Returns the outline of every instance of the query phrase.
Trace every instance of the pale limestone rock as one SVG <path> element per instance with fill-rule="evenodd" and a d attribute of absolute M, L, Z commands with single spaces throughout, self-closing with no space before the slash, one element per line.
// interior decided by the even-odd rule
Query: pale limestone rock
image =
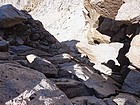
<path fill-rule="evenodd" d="M 117 20 L 118 21 L 128 21 L 134 23 L 138 23 L 140 20 L 140 1 L 138 0 L 91 0 L 89 1 L 90 3 L 93 7 L 101 16 Z"/>
<path fill-rule="evenodd" d="M 85 81 L 84 82 L 87 87 L 88 87 L 93 89 L 95 93 L 95 96 L 102 98 L 104 98 L 111 95 L 112 94 L 116 94 L 116 91 L 119 91 L 119 88 L 115 85 L 118 85 L 118 83 L 114 81 L 114 80 L 109 77 L 107 77 L 103 75 L 102 76 L 98 74 L 94 73 L 89 77 L 89 79 Z"/>
<path fill-rule="evenodd" d="M 39 19 L 44 25 L 47 30 L 52 34 L 60 41 L 71 40 L 76 38 L 78 40 L 85 40 L 84 35 L 86 33 L 85 26 L 85 19 L 82 11 L 84 8 L 83 4 L 83 0 L 72 0 L 74 1 L 68 0 L 54 0 L 56 1 L 48 0 L 43 0 L 39 6 L 33 11 L 31 12 L 32 16 L 36 19 Z"/>
<path fill-rule="evenodd" d="M 140 35 L 136 35 L 133 39 L 131 43 L 131 46 L 128 53 L 126 55 L 129 59 L 132 64 L 133 65 L 139 68 L 140 68 L 140 62 L 139 64 L 140 60 L 140 53 L 137 52 L 140 52 L 140 43 L 139 45 L 140 41 Z"/>

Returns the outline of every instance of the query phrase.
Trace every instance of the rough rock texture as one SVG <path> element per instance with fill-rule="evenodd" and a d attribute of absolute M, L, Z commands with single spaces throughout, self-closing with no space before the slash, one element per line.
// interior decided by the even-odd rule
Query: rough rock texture
<path fill-rule="evenodd" d="M 140 51 L 140 44 L 139 46 L 140 40 L 140 35 L 136 35 L 133 39 L 131 43 L 131 46 L 129 51 L 126 56 L 127 56 L 132 64 L 133 65 L 137 67 L 138 68 L 140 68 L 140 62 L 139 64 L 140 60 L 140 56 L 139 53 L 136 53 Z"/>
<path fill-rule="evenodd" d="M 23 9 L 27 11 L 31 11 L 35 9 L 40 3 L 40 0 L 23 0 L 25 1 L 19 0 L 0 0 L 0 5 L 8 4 L 12 4 L 13 5 L 19 9 Z"/>
<path fill-rule="evenodd" d="M 61 78 L 57 79 L 49 79 L 52 81 L 56 84 L 56 86 L 66 94 L 68 98 L 73 98 L 74 97 L 81 96 L 85 95 L 86 96 L 90 95 L 86 88 L 86 86 L 81 82 L 70 79 L 64 78 Z"/>
<path fill-rule="evenodd" d="M 121 93 L 115 97 L 116 98 L 112 100 L 116 103 L 118 104 L 116 105 L 139 105 L 140 103 L 140 102 L 139 98 L 134 96 L 130 94 Z"/>
<path fill-rule="evenodd" d="M 22 14 L 23 13 L 18 11 L 20 10 L 18 10 L 14 7 L 11 5 L 7 5 L 5 6 L 1 6 L 0 9 L 0 28 L 6 28 L 11 27 L 17 24 L 21 23 L 27 19 L 27 17 L 26 16 Z"/>
<path fill-rule="evenodd" d="M 139 9 L 140 5 L 139 7 L 140 1 L 138 0 L 114 0 L 116 1 L 112 0 L 114 1 L 110 0 L 90 0 L 91 6 L 92 4 L 94 9 L 95 8 L 98 13 L 103 16 L 109 18 L 121 21 L 139 22 L 140 18 L 139 19 L 140 13 L 140 7 Z"/>
<path fill-rule="evenodd" d="M 43 73 L 47 76 L 51 76 L 52 75 L 56 76 L 58 72 L 58 71 L 54 65 L 49 61 L 45 59 L 43 59 L 39 57 L 32 54 L 31 55 L 27 55 L 26 57 L 28 61 L 28 65 L 29 67 L 39 71 Z"/>
<path fill-rule="evenodd" d="M 103 76 L 102 78 L 100 75 L 93 73 L 95 74 L 91 74 L 93 75 L 86 81 L 84 81 L 85 85 L 90 88 L 92 88 L 95 93 L 94 93 L 96 97 L 103 98 L 107 97 L 111 95 L 116 94 L 117 91 L 119 91 L 119 88 L 117 86 L 118 83 L 116 82 L 112 79 L 108 77 Z"/>
<path fill-rule="evenodd" d="M 0 4 L 12 3 L 16 6 L 25 10 L 17 11 L 27 18 L 26 20 L 7 28 L 0 28 L 0 49 L 0 69 L 2 81 L 0 79 L 1 87 L 5 86 L 0 91 L 3 100 L 7 100 L 3 103 L 15 105 L 18 103 L 25 105 L 27 104 L 32 105 L 72 105 L 68 98 L 75 98 L 72 102 L 75 105 L 105 105 L 128 104 L 133 105 L 133 103 L 139 105 L 139 99 L 133 95 L 139 96 L 139 68 L 137 65 L 139 56 L 135 56 L 136 62 L 135 64 L 130 57 L 130 62 L 126 55 L 133 46 L 137 47 L 138 52 L 139 40 L 134 37 L 139 36 L 140 30 L 140 26 L 138 22 L 139 17 L 135 17 L 138 21 L 133 21 L 126 20 L 118 21 L 103 17 L 104 15 L 113 17 L 120 5 L 120 9 L 124 5 L 131 1 L 126 1 L 122 4 L 121 0 L 116 1 L 102 0 L 98 1 L 98 0 L 88 0 L 58 0 L 54 1 L 44 0 L 40 1 L 36 0 L 26 0 L 22 1 L 18 0 L 2 0 Z M 114 98 L 123 96 L 119 96 L 121 92 L 125 92 L 131 94 L 127 97 L 121 98 L 122 103 L 119 103 L 120 98 Z M 27 12 L 28 10 L 36 19 L 40 19 L 46 27 L 44 28 L 41 22 L 32 18 Z M 92 45 L 87 45 L 86 38 L 84 35 L 88 30 L 88 38 Z M 80 42 L 78 40 L 84 41 L 80 47 L 75 45 Z M 97 11 L 93 8 L 100 7 L 101 4 L 102 9 Z M 51 34 L 52 33 L 62 41 L 61 43 Z M 51 79 L 56 85 L 52 84 L 47 78 Z M 93 1 L 97 3 L 97 5 L 93 5 Z M 49 30 L 51 33 L 47 32 L 45 28 Z M 102 11 L 102 16 L 100 16 L 100 11 Z M 132 100 L 127 101 L 132 96 Z M 134 69 L 138 71 L 129 71 Z M 2 83 L 6 80 L 6 84 Z M 16 17 L 14 21 L 18 20 Z M 43 74 L 39 73 L 38 71 L 42 72 Z M 131 42 L 131 48 L 129 47 Z M 1 52 L 1 51 L 5 50 L 5 52 Z M 138 53 L 137 51 L 134 55 Z M 134 3 L 135 1 L 130 2 Z"/>
<path fill-rule="evenodd" d="M 1 40 L 0 43 L 0 52 L 8 52 L 9 48 L 9 42 L 5 41 L 6 40 Z"/>
<path fill-rule="evenodd" d="M 102 100 L 97 98 L 94 96 L 84 96 L 82 97 L 76 97 L 72 99 L 71 100 L 73 105 L 106 105 Z"/>
<path fill-rule="evenodd" d="M 131 70 L 127 76 L 122 87 L 122 91 L 125 92 L 133 94 L 140 96 L 140 80 L 139 82 L 140 78 L 140 72 L 135 70 Z"/>
<path fill-rule="evenodd" d="M 74 1 L 68 0 L 55 0 L 55 2 L 51 0 L 43 0 L 39 6 L 33 11 L 31 13 L 35 19 L 39 19 L 43 23 L 45 27 L 51 34 L 55 35 L 56 38 L 60 41 L 65 41 L 65 39 L 70 40 L 77 38 L 77 40 L 84 40 L 81 38 L 84 38 L 84 34 L 87 32 L 83 29 L 85 29 L 85 19 L 82 11 L 84 8 L 83 4 L 83 0 L 72 0 Z"/>
<path fill-rule="evenodd" d="M 123 44 L 119 43 L 102 44 L 96 45 L 94 46 L 81 43 L 82 44 L 78 43 L 80 44 L 77 44 L 77 46 L 80 52 L 85 54 L 90 58 L 92 62 L 97 63 L 95 62 L 100 63 L 105 63 L 103 62 L 107 63 L 109 60 L 113 60 L 117 66 L 118 65 L 119 65 L 117 60 L 116 59 L 119 53 L 119 51 L 123 46 Z"/>
<path fill-rule="evenodd" d="M 53 105 L 56 103 L 59 105 L 64 105 L 62 104 L 71 105 L 70 101 L 67 98 L 63 93 L 42 74 L 38 72 L 28 68 L 24 67 L 19 64 L 14 62 L 8 63 L 1 62 L 0 67 L 0 76 L 1 74 L 0 81 L 0 85 L 1 83 L 0 90 L 1 96 L 0 101 L 1 105 L 5 105 L 3 104 L 10 105 L 15 105 L 19 104 L 26 105 L 26 104 L 33 105 Z"/>

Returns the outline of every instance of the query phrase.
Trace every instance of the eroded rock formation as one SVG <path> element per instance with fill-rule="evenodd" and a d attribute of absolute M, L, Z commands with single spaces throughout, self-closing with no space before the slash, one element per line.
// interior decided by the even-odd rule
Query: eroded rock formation
<path fill-rule="evenodd" d="M 1 76 L 0 83 L 0 91 L 1 95 L 0 102 L 3 105 L 15 105 L 19 104 L 26 105 L 26 104 L 33 105 L 90 105 L 94 104 L 97 105 L 124 105 L 131 104 L 138 105 L 140 104 L 139 93 L 140 88 L 139 81 L 140 76 L 139 69 L 139 53 L 138 55 L 139 47 L 139 20 L 138 11 L 129 21 L 126 14 L 126 19 L 119 17 L 121 13 L 125 10 L 124 5 L 128 7 L 133 4 L 140 2 L 135 0 L 134 1 L 128 0 L 123 1 L 119 0 L 118 1 L 102 0 L 87 0 L 83 1 L 59 0 L 53 1 L 41 0 L 43 1 L 33 0 L 29 1 L 27 0 L 23 1 L 17 0 L 12 1 L 10 0 L 2 0 L 1 4 L 11 3 L 17 7 L 25 10 L 19 10 L 11 5 L 5 5 L 0 8 L 1 13 L 0 18 L 0 72 Z M 88 32 L 88 37 L 89 41 L 92 45 L 88 44 L 85 39 L 84 32 Z M 34 20 L 28 12 L 37 18 L 44 22 L 45 28 L 40 21 Z M 60 43 L 54 36 L 59 37 L 59 40 L 66 42 Z M 81 35 L 82 41 L 77 34 Z M 118 21 L 114 19 L 123 19 Z M 68 39 L 76 39 L 71 41 Z M 136 18 L 132 18 L 136 15 Z M 60 38 L 64 35 L 64 38 Z M 80 42 L 80 44 L 76 44 Z"/>

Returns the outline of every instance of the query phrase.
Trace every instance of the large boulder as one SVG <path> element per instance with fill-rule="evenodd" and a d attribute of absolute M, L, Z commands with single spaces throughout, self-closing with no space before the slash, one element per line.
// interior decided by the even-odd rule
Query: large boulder
<path fill-rule="evenodd" d="M 26 105 L 55 105 L 57 102 L 57 105 L 61 105 L 65 104 L 68 105 L 72 105 L 71 103 L 62 91 L 61 91 L 42 74 L 37 71 L 24 67 L 19 64 L 15 62 L 5 63 L 1 61 L 0 67 L 0 76 L 1 74 L 0 81 L 0 95 L 1 93 L 0 101 L 1 105 L 15 105 L 19 104 Z"/>
<path fill-rule="evenodd" d="M 94 9 L 102 16 L 109 18 L 114 19 L 118 21 L 128 21 L 133 23 L 134 21 L 135 23 L 139 22 L 140 18 L 140 5 L 139 7 L 140 1 L 138 0 L 114 0 L 116 1 L 112 0 L 114 1 L 110 0 L 90 0 L 90 2 Z"/>
<path fill-rule="evenodd" d="M 27 17 L 21 12 L 11 5 L 9 4 L 10 5 L 5 5 L 0 7 L 0 28 L 6 28 L 11 27 L 17 24 L 22 23 L 22 22 L 27 20 Z"/>

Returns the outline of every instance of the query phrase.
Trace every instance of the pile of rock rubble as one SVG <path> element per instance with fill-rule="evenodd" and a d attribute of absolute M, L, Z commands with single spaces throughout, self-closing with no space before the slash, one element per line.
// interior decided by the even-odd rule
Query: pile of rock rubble
<path fill-rule="evenodd" d="M 104 40 L 93 40 L 92 44 L 98 44 L 96 45 L 84 45 L 78 44 L 76 50 L 76 47 L 70 48 L 66 45 L 60 42 L 44 28 L 41 22 L 32 18 L 26 11 L 17 9 L 11 5 L 5 5 L 0 8 L 0 76 L 0 101 L 1 105 L 118 105 L 140 105 L 140 98 L 139 100 L 140 93 L 140 80 L 139 63 L 139 35 L 136 35 L 140 28 L 139 24 L 121 25 L 120 26 L 116 33 L 122 33 L 127 30 L 129 31 L 133 28 L 137 30 L 130 32 L 136 36 L 128 37 L 124 35 L 120 36 L 115 34 L 116 37 L 111 37 L 111 44 L 109 39 L 108 43 L 104 43 Z M 114 32 L 113 30 L 109 30 L 110 28 L 109 25 L 106 29 L 102 29 L 102 25 L 106 25 L 106 21 L 114 21 L 109 19 L 101 19 L 102 21 L 98 28 L 101 33 Z M 117 25 L 111 22 L 107 22 L 111 24 L 110 26 Z M 129 53 L 127 54 L 128 58 L 125 56 L 129 49 Z M 113 43 L 118 42 L 120 43 Z"/>

